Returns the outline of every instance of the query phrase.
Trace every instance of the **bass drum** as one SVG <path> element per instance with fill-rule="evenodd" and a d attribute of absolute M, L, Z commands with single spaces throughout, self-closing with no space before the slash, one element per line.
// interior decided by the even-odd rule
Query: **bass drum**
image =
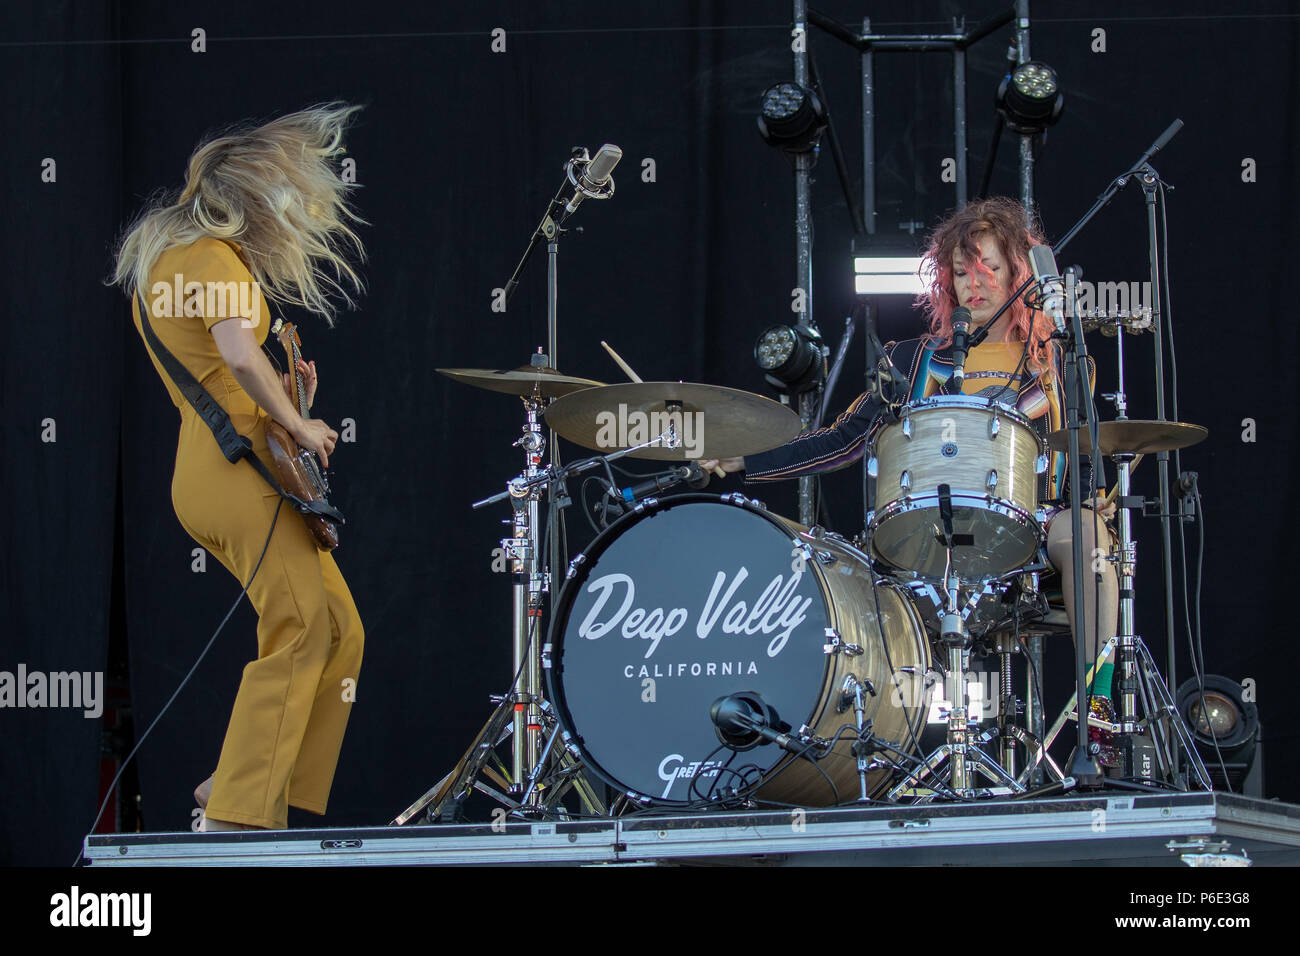
<path fill-rule="evenodd" d="M 774 709 L 781 724 L 796 731 L 804 724 L 826 740 L 855 721 L 851 676 L 865 687 L 865 715 L 877 736 L 906 754 L 914 753 L 924 715 L 922 686 L 931 660 L 923 627 L 907 594 L 873 573 L 842 540 L 780 518 L 740 495 L 687 494 L 645 503 L 610 527 L 571 562 L 543 655 L 549 694 L 567 741 L 578 749 L 587 767 L 620 792 L 645 805 L 684 806 L 706 802 L 725 789 L 784 803 L 825 806 L 858 798 L 859 784 L 849 733 L 816 765 L 769 744 L 736 751 L 722 744 L 710 716 L 712 704 L 726 695 L 743 693 Z M 882 791 L 891 771 L 875 770 L 868 777 L 869 793 Z"/>

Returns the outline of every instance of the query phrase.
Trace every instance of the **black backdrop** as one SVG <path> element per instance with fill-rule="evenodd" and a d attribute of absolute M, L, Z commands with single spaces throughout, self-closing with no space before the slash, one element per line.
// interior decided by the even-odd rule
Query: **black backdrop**
<path fill-rule="evenodd" d="M 265 118 L 331 98 L 366 104 L 348 145 L 357 165 L 370 294 L 332 330 L 308 317 L 303 338 L 322 371 L 318 412 L 334 424 L 353 419 L 356 441 L 337 451 L 337 501 L 351 519 L 338 557 L 367 627 L 367 655 L 327 823 L 383 824 L 439 777 L 473 736 L 509 675 L 508 580 L 490 571 L 503 513 L 468 509 L 516 472 L 517 403 L 437 377 L 435 366 L 515 367 L 545 340 L 545 261 L 533 261 L 507 314 L 490 310 L 555 186 L 570 146 L 617 142 L 625 151 L 614 201 L 585 206 L 560 251 L 560 367 L 571 374 L 621 381 L 597 342 L 607 338 L 645 378 L 702 381 L 765 392 L 749 351 L 760 329 L 787 319 L 794 277 L 793 186 L 787 161 L 760 142 L 753 120 L 761 91 L 791 74 L 790 5 L 781 1 L 617 3 L 596 16 L 579 3 L 317 3 L 312 5 L 70 2 L 7 3 L 0 32 L 5 94 L 3 251 L 14 281 L 2 324 L 0 497 L 5 503 L 0 670 L 105 670 L 112 646 L 129 648 L 129 691 L 137 733 L 155 718 L 239 590 L 214 559 L 200 573 L 168 495 L 177 420 L 129 322 L 125 298 L 103 285 L 115 234 L 153 188 L 179 185 L 186 157 L 205 132 L 241 118 Z M 1284 296 L 1296 246 L 1297 4 L 1272 0 L 1224 17 L 1217 2 L 1034 4 L 1033 53 L 1061 72 L 1068 106 L 1039 157 L 1037 191 L 1049 236 L 1059 236 L 1176 115 L 1188 125 L 1156 164 L 1173 186 L 1169 226 L 1182 419 L 1208 425 L 1212 438 L 1183 457 L 1199 473 L 1207 507 L 1204 625 L 1207 670 L 1256 682 L 1268 755 L 1268 795 L 1300 801 L 1294 731 L 1285 724 L 1295 637 L 1287 583 L 1293 562 L 1295 331 Z M 73 710 L 0 710 L 0 863 L 69 863 L 96 812 L 101 724 Z M 878 191 L 882 232 L 908 220 L 931 226 L 956 200 L 941 171 L 952 144 L 948 58 L 889 53 L 878 58 Z M 243 662 L 254 652 L 254 616 L 245 604 L 137 757 L 144 830 L 188 828 L 192 787 L 212 770 Z M 828 155 L 815 183 L 815 315 L 833 341 L 852 305 L 849 219 Z M 1144 209 L 1132 191 L 1099 216 L 1066 255 L 1101 281 L 1146 279 Z M 962 12 L 974 23 L 1000 13 L 1002 2 L 818 2 L 829 16 L 894 32 L 944 28 Z M 861 159 L 857 55 L 814 30 L 811 40 L 856 181 Z M 968 86 L 972 188 L 982 168 L 1007 30 L 970 51 Z M 1140 523 L 1140 630 L 1164 657 L 1156 526 Z M 860 471 L 850 470 L 822 482 L 832 525 L 851 533 L 861 525 Z M 1150 340 L 1130 343 L 1131 415 L 1153 414 Z M 852 400 L 862 375 L 861 347 L 853 348 L 830 415 Z M 993 191 L 1015 193 L 1014 144 L 1003 141 Z M 886 337 L 909 334 L 915 317 L 901 304 L 881 316 Z M 794 513 L 794 486 L 763 489 L 774 511 Z M 1103 387 L 1114 387 L 1110 340 L 1096 339 Z M 572 550 L 591 536 L 576 514 L 568 522 Z M 1137 490 L 1152 494 L 1153 467 L 1143 466 Z M 493 53 L 490 32 L 505 29 L 506 51 Z M 206 30 L 206 52 L 192 52 L 193 29 Z M 1257 182 L 1243 182 L 1244 159 L 1254 159 Z M 1095 28 L 1105 29 L 1106 52 L 1093 52 Z M 1255 420 L 1256 441 L 1241 440 L 1246 418 Z M 1189 673 L 1181 624 L 1179 677 Z"/>

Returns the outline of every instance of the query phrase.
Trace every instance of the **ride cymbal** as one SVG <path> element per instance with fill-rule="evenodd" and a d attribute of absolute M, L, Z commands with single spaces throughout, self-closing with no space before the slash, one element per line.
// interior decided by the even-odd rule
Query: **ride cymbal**
<path fill-rule="evenodd" d="M 1101 453 L 1108 456 L 1120 453 L 1149 454 L 1185 448 L 1196 444 L 1208 437 L 1208 430 L 1203 426 L 1177 422 L 1130 420 L 1099 422 L 1099 442 Z M 1068 429 L 1060 429 L 1049 434 L 1047 438 L 1048 447 L 1055 451 L 1066 451 L 1068 447 Z M 1080 428 L 1080 454 L 1091 454 L 1091 443 L 1088 428 Z"/>

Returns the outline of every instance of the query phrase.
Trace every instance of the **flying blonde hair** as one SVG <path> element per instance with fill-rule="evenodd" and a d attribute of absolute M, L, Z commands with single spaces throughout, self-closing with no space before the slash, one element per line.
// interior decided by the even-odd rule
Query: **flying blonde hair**
<path fill-rule="evenodd" d="M 243 123 L 204 141 L 190 157 L 183 189 L 160 194 L 150 201 L 127 229 L 118 247 L 114 273 L 106 283 L 148 296 L 149 276 L 159 256 L 168 248 L 207 237 L 232 240 L 240 244 L 251 273 L 269 302 L 299 306 L 322 316 L 332 327 L 336 310 L 329 296 L 336 293 L 350 309 L 356 306 L 344 283 L 360 294 L 365 286 L 348 261 L 350 252 L 364 263 L 365 249 L 349 223 L 368 224 L 348 208 L 348 197 L 357 184 L 343 182 L 334 168 L 333 157 L 343 153 L 342 140 L 347 124 L 361 107 L 332 101 L 292 113 L 258 126 Z"/>

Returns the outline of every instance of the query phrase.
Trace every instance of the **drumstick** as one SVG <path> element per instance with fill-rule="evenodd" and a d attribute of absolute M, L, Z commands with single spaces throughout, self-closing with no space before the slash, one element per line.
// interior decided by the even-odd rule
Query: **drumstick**
<path fill-rule="evenodd" d="M 641 383 L 643 380 L 618 354 L 606 341 L 602 340 L 600 344 L 604 347 L 607 352 L 634 383 Z M 726 473 L 716 464 L 712 470 L 715 475 L 720 478 L 726 478 Z"/>
<path fill-rule="evenodd" d="M 602 340 L 600 344 L 604 347 L 607 352 L 634 383 L 640 383 L 643 381 L 606 341 Z"/>

